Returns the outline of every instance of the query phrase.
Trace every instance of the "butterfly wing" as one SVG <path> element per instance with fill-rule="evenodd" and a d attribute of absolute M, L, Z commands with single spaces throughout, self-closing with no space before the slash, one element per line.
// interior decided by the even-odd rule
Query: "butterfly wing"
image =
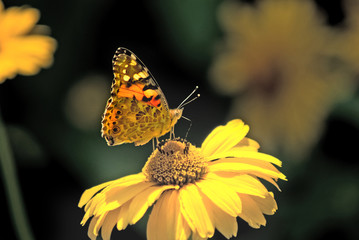
<path fill-rule="evenodd" d="M 133 142 L 136 146 L 145 144 L 153 138 L 161 136 L 168 132 L 171 128 L 171 116 L 167 102 L 161 89 L 146 66 L 129 50 L 124 48 L 118 48 L 113 59 L 113 66 L 114 78 L 111 90 L 111 96 L 108 101 L 102 120 L 102 137 L 104 137 L 109 145 L 116 145 Z"/>

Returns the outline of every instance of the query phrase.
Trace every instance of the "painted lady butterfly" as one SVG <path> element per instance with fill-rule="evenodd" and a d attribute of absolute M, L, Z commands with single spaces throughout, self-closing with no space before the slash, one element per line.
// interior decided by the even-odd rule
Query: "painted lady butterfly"
<path fill-rule="evenodd" d="M 109 146 L 119 145 L 125 143 L 133 143 L 137 146 L 145 144 L 154 138 L 158 138 L 171 130 L 178 120 L 182 116 L 183 108 L 169 109 L 168 104 L 164 95 L 158 84 L 148 69 L 136 55 L 129 50 L 121 47 L 117 49 L 113 58 L 113 66 L 114 78 L 111 89 L 111 96 L 108 101 L 102 120 L 102 135 L 106 140 Z"/>

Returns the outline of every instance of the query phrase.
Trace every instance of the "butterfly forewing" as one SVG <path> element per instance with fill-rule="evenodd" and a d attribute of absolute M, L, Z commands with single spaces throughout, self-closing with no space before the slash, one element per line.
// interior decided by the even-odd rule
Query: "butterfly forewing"
<path fill-rule="evenodd" d="M 104 137 L 109 145 L 116 145 L 133 142 L 137 145 L 143 145 L 155 137 L 161 136 L 168 132 L 178 119 L 173 117 L 172 110 L 169 109 L 164 95 L 159 86 L 147 68 L 130 50 L 123 48 L 118 48 L 113 58 L 113 66 L 114 78 L 111 90 L 111 96 L 108 101 L 102 120 L 102 137 Z"/>

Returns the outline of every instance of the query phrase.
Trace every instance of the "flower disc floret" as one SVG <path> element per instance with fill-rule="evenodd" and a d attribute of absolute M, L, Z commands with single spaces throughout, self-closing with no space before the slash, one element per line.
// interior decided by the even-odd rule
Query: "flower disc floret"
<path fill-rule="evenodd" d="M 182 186 L 188 183 L 192 183 L 200 179 L 207 173 L 207 164 L 200 150 L 188 142 L 182 139 L 175 139 L 161 142 L 153 153 L 152 153 L 143 169 L 143 172 L 149 181 L 155 182 L 161 185 L 177 185 Z"/>

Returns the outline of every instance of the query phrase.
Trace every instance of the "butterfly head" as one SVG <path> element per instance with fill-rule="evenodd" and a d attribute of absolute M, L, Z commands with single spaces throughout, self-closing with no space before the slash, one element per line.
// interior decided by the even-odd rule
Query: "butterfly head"
<path fill-rule="evenodd" d="M 197 85 L 192 92 L 192 93 L 187 96 L 176 109 L 171 109 L 170 111 L 171 123 L 171 127 L 175 125 L 177 123 L 178 119 L 182 118 L 186 119 L 190 121 L 189 119 L 183 116 L 182 115 L 185 104 L 186 105 L 198 98 L 200 96 L 199 94 L 195 97 L 190 100 L 187 100 L 197 91 L 198 87 Z"/>
<path fill-rule="evenodd" d="M 184 108 L 178 108 L 174 109 L 171 109 L 170 112 L 171 123 L 171 127 L 175 125 L 180 118 L 182 117 L 183 109 Z"/>

